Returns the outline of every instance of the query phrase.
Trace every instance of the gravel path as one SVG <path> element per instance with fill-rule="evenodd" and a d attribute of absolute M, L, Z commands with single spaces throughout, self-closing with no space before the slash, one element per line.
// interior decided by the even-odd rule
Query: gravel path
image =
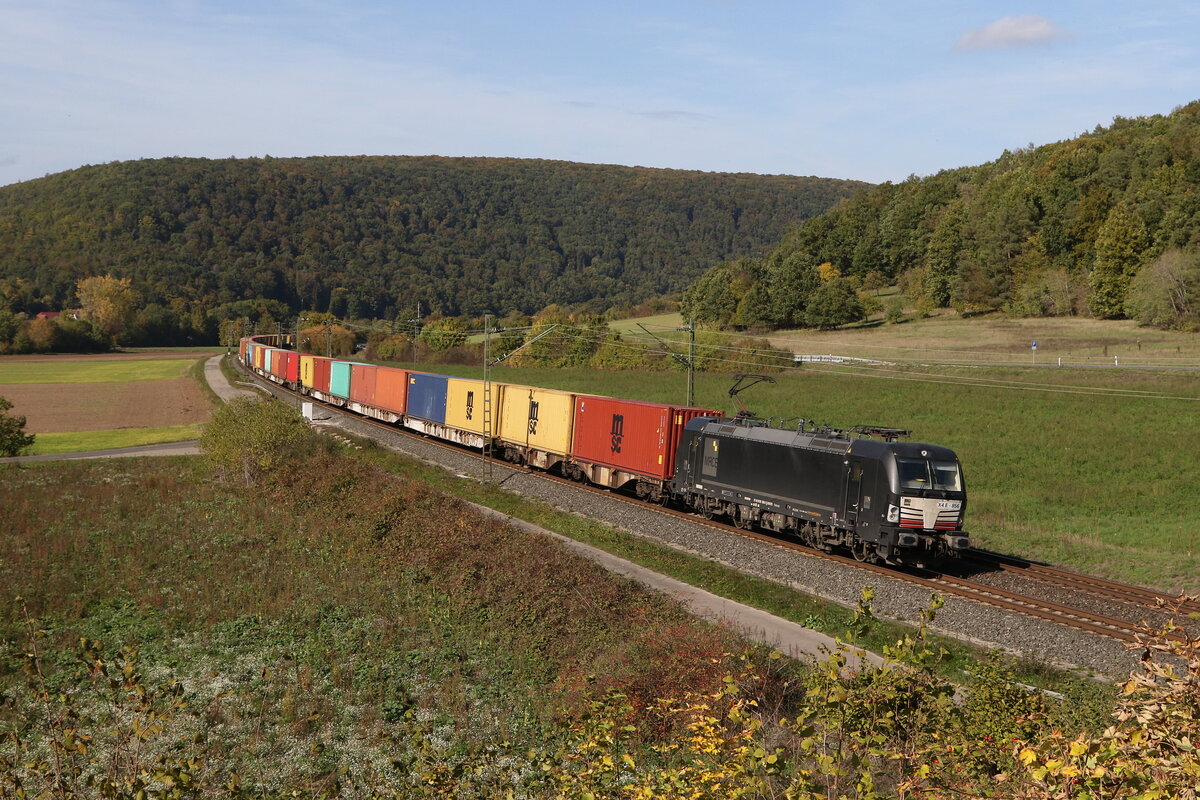
<path fill-rule="evenodd" d="M 609 523 L 615 527 L 689 553 L 704 557 L 853 609 L 864 586 L 871 585 L 876 595 L 873 604 L 876 615 L 904 623 L 915 623 L 930 600 L 928 591 L 899 580 L 863 573 L 854 568 L 731 535 L 657 512 L 654 508 L 615 501 L 569 485 L 558 484 L 499 464 L 492 464 L 490 479 L 508 490 L 541 501 L 559 509 Z M 941 634 L 987 648 L 999 648 L 1011 654 L 1055 666 L 1082 670 L 1097 676 L 1123 676 L 1136 666 L 1139 653 L 1116 641 L 967 600 L 948 597 L 932 628 Z M 331 411 L 325 424 L 379 440 L 382 444 L 470 478 L 487 479 L 488 465 L 468 453 L 454 451 L 398 433 L 390 434 L 348 414 Z"/>

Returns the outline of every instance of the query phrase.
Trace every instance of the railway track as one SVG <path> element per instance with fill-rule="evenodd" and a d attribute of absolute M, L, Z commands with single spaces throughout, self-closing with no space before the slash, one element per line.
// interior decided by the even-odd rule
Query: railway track
<path fill-rule="evenodd" d="M 861 562 L 850 557 L 814 549 L 799 543 L 703 517 L 691 512 L 652 504 L 609 490 L 548 473 L 526 469 L 498 459 L 488 459 L 477 451 L 431 438 L 318 401 L 248 372 L 272 391 L 318 404 L 332 412 L 344 414 L 359 422 L 386 432 L 412 438 L 446 450 L 598 495 L 717 530 L 726 535 L 740 536 L 808 558 L 822 559 L 920 586 L 946 596 L 963 598 L 1004 610 L 1064 625 L 1090 634 L 1104 636 L 1125 643 L 1137 642 L 1140 628 L 1138 623 L 1104 615 L 1092 611 L 930 570 L 904 570 Z M 1052 586 L 1080 590 L 1102 598 L 1117 599 L 1146 608 L 1156 608 L 1160 599 L 1167 601 L 1175 599 L 1154 591 L 983 551 L 975 551 L 970 555 L 985 566 L 1019 572 L 1024 576 Z"/>
<path fill-rule="evenodd" d="M 1055 584 L 1067 589 L 1082 591 L 1102 598 L 1114 600 L 1148 608 L 1157 608 L 1161 605 L 1172 605 L 1179 599 L 1175 596 L 1142 587 L 1121 583 L 1049 565 L 1040 564 L 1015 557 L 983 550 L 974 550 L 967 557 L 981 566 L 1032 578 L 1043 582 Z M 1188 600 L 1179 605 L 1183 613 L 1195 614 L 1200 613 L 1200 602 Z"/>

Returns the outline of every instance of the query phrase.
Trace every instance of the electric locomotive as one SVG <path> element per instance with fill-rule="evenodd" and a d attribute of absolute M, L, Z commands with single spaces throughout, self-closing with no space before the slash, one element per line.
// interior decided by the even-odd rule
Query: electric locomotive
<path fill-rule="evenodd" d="M 941 446 L 896 441 L 909 432 L 886 428 L 862 428 L 851 431 L 809 428 L 802 422 L 794 429 L 771 427 L 759 419 L 744 415 L 731 419 L 699 418 L 691 420 L 682 432 L 676 456 L 676 470 L 670 489 L 676 500 L 709 517 L 725 516 L 740 528 L 758 527 L 794 536 L 813 547 L 828 551 L 843 546 L 861 561 L 914 565 L 957 554 L 969 546 L 969 536 L 961 528 L 967 500 L 961 467 L 954 451 Z"/>

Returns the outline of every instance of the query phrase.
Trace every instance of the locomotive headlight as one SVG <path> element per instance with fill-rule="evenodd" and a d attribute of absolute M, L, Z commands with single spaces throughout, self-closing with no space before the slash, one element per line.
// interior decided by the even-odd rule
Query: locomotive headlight
<path fill-rule="evenodd" d="M 889 504 L 886 518 L 888 522 L 899 522 L 900 514 L 900 510 L 898 506 Z"/>

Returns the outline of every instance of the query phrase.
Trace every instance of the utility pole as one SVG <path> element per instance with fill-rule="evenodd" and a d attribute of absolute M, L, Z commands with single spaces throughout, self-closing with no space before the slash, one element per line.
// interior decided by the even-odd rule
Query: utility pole
<path fill-rule="evenodd" d="M 416 318 L 409 321 L 414 324 L 413 333 L 413 338 L 414 342 L 419 336 L 421 328 L 421 321 L 422 317 L 421 310 L 421 303 L 418 299 L 417 306 Z"/>
<path fill-rule="evenodd" d="M 483 344 L 483 407 L 484 451 L 486 476 L 489 482 L 493 480 L 492 447 L 492 397 L 490 343 L 491 326 L 490 325 L 490 314 L 485 314 L 483 318 L 484 337 Z"/>
<path fill-rule="evenodd" d="M 695 327 L 694 322 L 685 327 L 678 327 L 674 330 L 689 332 L 689 353 L 687 357 L 674 352 L 671 346 L 640 323 L 637 323 L 639 327 L 663 346 L 674 360 L 686 366 L 688 370 L 687 385 L 687 406 L 694 406 L 694 382 L 695 360 Z"/>
<path fill-rule="evenodd" d="M 690 320 L 686 329 L 689 334 L 688 372 L 687 395 L 687 406 L 694 406 L 694 376 L 695 354 L 695 328 L 694 319 Z"/>

